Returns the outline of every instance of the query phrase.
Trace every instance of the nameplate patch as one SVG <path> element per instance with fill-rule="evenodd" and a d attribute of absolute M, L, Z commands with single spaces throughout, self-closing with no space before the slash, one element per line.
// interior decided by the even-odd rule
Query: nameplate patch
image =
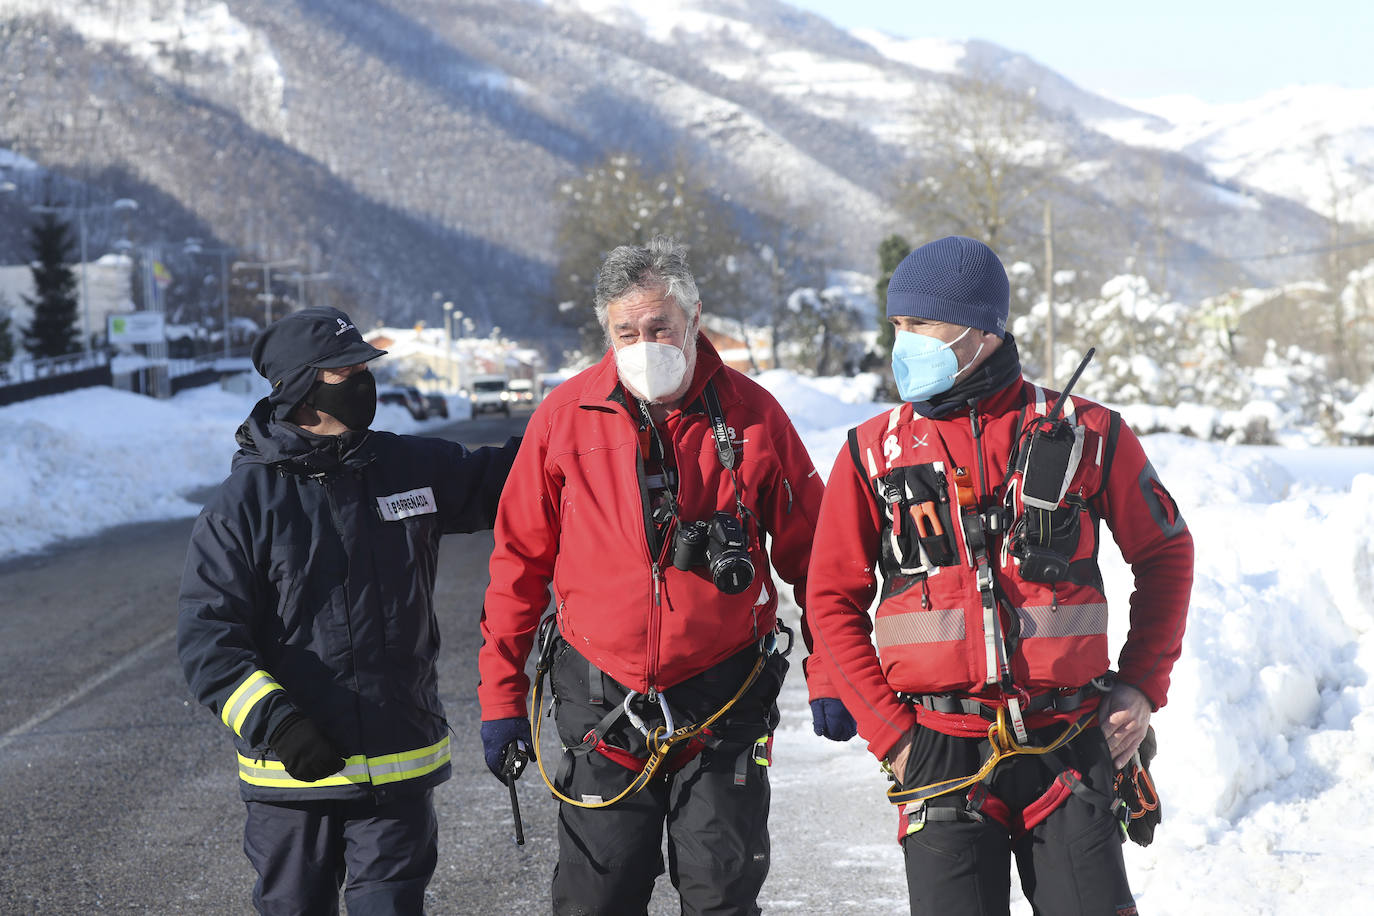
<path fill-rule="evenodd" d="M 395 494 L 376 498 L 380 514 L 384 521 L 396 521 L 409 517 L 437 513 L 437 506 L 432 488 L 427 486 Z"/>

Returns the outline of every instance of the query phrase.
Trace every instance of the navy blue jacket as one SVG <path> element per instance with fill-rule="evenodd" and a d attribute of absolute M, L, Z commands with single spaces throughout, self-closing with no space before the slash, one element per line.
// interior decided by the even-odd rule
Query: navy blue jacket
<path fill-rule="evenodd" d="M 178 651 L 188 683 L 201 703 L 211 708 L 235 734 L 243 798 L 281 801 L 372 796 L 380 801 L 435 785 L 450 776 L 450 745 L 436 677 L 439 636 L 432 601 L 440 536 L 491 528 L 516 444 L 470 451 L 450 441 L 372 431 L 324 438 L 270 418 L 270 405 L 264 399 L 240 428 L 232 472 L 200 512 L 191 537 L 179 601 Z M 342 772 L 312 784 L 293 780 L 266 745 L 275 728 L 294 710 L 312 719 L 347 760 Z"/>

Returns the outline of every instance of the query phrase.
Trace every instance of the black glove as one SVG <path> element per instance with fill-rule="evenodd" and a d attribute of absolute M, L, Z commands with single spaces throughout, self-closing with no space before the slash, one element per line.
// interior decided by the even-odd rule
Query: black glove
<path fill-rule="evenodd" d="M 288 774 L 294 779 L 305 782 L 315 782 L 340 771 L 346 762 L 330 741 L 311 720 L 299 713 L 293 712 L 287 716 L 275 730 L 269 739 L 268 744 L 281 760 Z"/>
<path fill-rule="evenodd" d="M 1140 846 L 1148 846 L 1152 842 L 1155 829 L 1162 820 L 1162 810 L 1156 788 L 1149 772 L 1149 765 L 1157 750 L 1157 742 L 1154 730 L 1151 726 L 1133 758 L 1117 775 L 1117 795 L 1125 804 L 1128 813 L 1126 824 L 1128 837 Z"/>
<path fill-rule="evenodd" d="M 523 742 L 527 749 L 533 745 L 531 734 L 529 720 L 523 717 L 515 717 L 484 721 L 481 725 L 481 738 L 483 745 L 485 762 L 493 774 L 503 783 L 507 781 L 505 773 L 506 753 L 508 746 L 517 742 Z"/>

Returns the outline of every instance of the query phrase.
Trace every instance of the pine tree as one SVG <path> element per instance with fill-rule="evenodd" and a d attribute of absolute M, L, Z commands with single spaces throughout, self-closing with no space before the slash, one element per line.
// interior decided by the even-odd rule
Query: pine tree
<path fill-rule="evenodd" d="M 3 377 L 5 371 L 4 366 L 11 361 L 15 354 L 15 347 L 12 332 L 12 313 L 9 300 L 0 292 L 0 377 Z"/>
<path fill-rule="evenodd" d="M 34 258 L 31 268 L 35 295 L 22 297 L 33 311 L 32 323 L 24 332 L 24 346 L 34 358 L 59 356 L 79 351 L 81 347 L 76 322 L 78 303 L 75 275 L 68 262 L 71 246 L 68 224 L 58 221 L 53 213 L 45 213 L 41 221 L 30 228 L 30 241 Z"/>

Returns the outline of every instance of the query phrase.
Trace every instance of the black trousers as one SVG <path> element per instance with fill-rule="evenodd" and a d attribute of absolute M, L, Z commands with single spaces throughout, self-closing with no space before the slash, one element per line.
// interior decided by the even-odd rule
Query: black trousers
<path fill-rule="evenodd" d="M 954 809 L 956 820 L 928 819 L 922 828 L 902 839 L 912 916 L 1005 916 L 1009 913 L 1010 861 L 1014 855 L 1023 890 L 1035 913 L 1050 916 L 1134 916 L 1136 910 L 1125 872 L 1121 829 L 1108 807 L 1072 794 L 1041 823 L 1014 841 L 1005 826 L 988 817 L 980 821 L 968 811 L 965 792 L 931 800 L 930 808 Z M 987 741 L 949 736 L 919 728 L 903 786 L 912 787 L 976 772 L 987 755 Z M 1039 757 L 1019 756 L 1001 763 L 987 783 L 987 789 L 1017 813 L 1042 796 L 1059 772 Z M 1077 769 L 1088 788 L 1112 798 L 1115 771 L 1102 731 L 1094 725 L 1054 754 L 1059 764 Z M 1035 733 L 1034 743 L 1047 743 L 1062 730 L 1062 726 Z"/>
<path fill-rule="evenodd" d="M 713 728 L 716 740 L 677 771 L 655 777 L 641 792 L 606 809 L 586 809 L 561 802 L 558 825 L 559 855 L 552 882 L 552 912 L 558 916 L 637 916 L 645 915 L 656 878 L 665 871 L 661 847 L 666 832 L 669 876 L 679 895 L 684 916 L 754 916 L 760 912 L 756 900 L 769 869 L 770 846 L 767 825 L 770 797 L 767 767 L 756 761 L 758 741 L 769 736 L 779 720 L 775 701 L 788 665 L 782 656 L 771 656 L 753 687 Z M 558 729 L 565 747 L 575 747 L 626 695 L 625 688 L 591 668 L 582 656 L 563 643 L 552 670 Z M 665 693 L 677 726 L 703 721 L 724 704 L 743 683 L 759 654 L 751 648 Z M 631 782 L 635 773 L 600 752 L 564 753 L 556 783 L 571 799 L 612 799 Z M 647 752 L 643 737 L 622 715 L 606 732 L 608 742 L 640 757 Z M 663 721 L 657 706 L 639 699 L 633 707 L 650 727 Z"/>
<path fill-rule="evenodd" d="M 244 850 L 259 876 L 254 892 L 254 907 L 264 916 L 336 916 L 339 911 L 339 889 L 347 881 L 344 896 L 350 916 L 416 916 L 423 913 L 425 891 L 437 864 L 437 822 L 430 789 L 380 805 L 367 800 L 329 800 L 281 803 L 247 802 Z"/>

